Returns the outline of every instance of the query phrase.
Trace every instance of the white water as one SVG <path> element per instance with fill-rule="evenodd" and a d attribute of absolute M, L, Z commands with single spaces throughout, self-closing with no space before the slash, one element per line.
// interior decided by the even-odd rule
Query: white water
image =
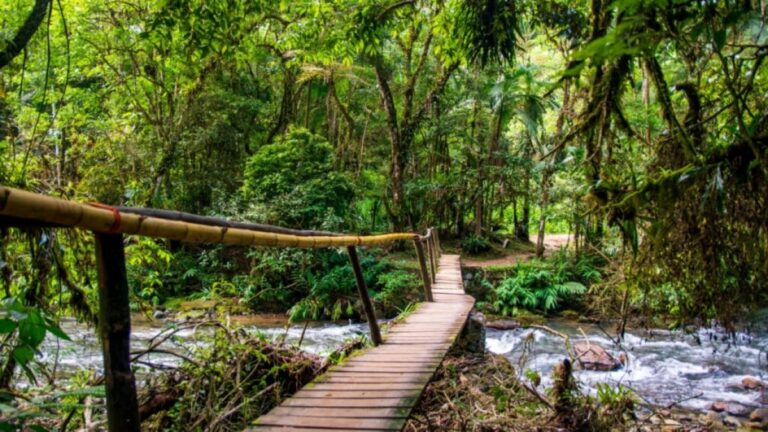
<path fill-rule="evenodd" d="M 72 341 L 59 340 L 51 335 L 47 336 L 36 359 L 50 368 L 57 362 L 57 370 L 68 376 L 79 369 L 92 370 L 101 374 L 103 367 L 102 355 L 99 342 L 93 329 L 70 320 L 63 320 L 61 327 Z M 314 323 L 307 327 L 301 346 L 302 350 L 322 356 L 326 356 L 352 338 L 368 332 L 367 324 Z M 185 329 L 177 332 L 173 337 L 159 345 L 158 349 L 188 356 L 191 349 L 207 345 L 213 330 L 207 326 L 194 329 Z M 145 350 L 153 343 L 153 339 L 165 330 L 169 331 L 176 326 L 185 326 L 182 324 L 156 322 L 133 324 L 131 335 L 131 348 L 134 353 Z M 292 325 L 287 332 L 284 326 L 270 325 L 243 325 L 243 329 L 252 334 L 260 334 L 266 339 L 272 341 L 282 339 L 285 335 L 285 344 L 296 345 L 300 338 L 303 326 Z M 141 360 L 162 367 L 170 367 L 178 365 L 182 359 L 172 354 L 160 353 L 153 353 L 143 356 Z M 137 366 L 140 378 L 149 368 L 138 362 Z"/>
<path fill-rule="evenodd" d="M 739 386 L 743 377 L 749 375 L 768 380 L 768 368 L 765 349 L 768 345 L 768 338 L 736 333 L 736 343 L 726 341 L 723 334 L 704 329 L 690 335 L 679 332 L 657 331 L 648 334 L 628 332 L 620 347 L 615 345 L 600 329 L 587 325 L 550 321 L 549 326 L 570 336 L 572 342 L 585 339 L 577 326 L 581 327 L 591 343 L 598 343 L 616 358 L 624 349 L 630 361 L 626 367 L 610 372 L 576 370 L 575 376 L 585 391 L 594 393 L 596 384 L 601 382 L 629 386 L 641 397 L 655 405 L 664 406 L 678 402 L 679 406 L 696 410 L 707 410 L 714 401 L 724 401 L 751 407 L 763 406 L 760 392 L 743 390 Z M 541 375 L 540 391 L 550 386 L 552 369 L 567 356 L 562 338 L 537 329 L 519 329 L 504 331 L 488 329 L 486 341 L 489 351 L 504 355 L 517 365 L 523 362 L 520 370 L 533 369 Z M 524 342 L 529 339 L 527 353 Z"/>

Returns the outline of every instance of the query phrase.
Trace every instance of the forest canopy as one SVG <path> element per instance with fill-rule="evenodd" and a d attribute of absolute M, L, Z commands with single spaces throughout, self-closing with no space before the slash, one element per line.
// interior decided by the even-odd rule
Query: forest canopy
<path fill-rule="evenodd" d="M 629 309 L 672 316 L 683 321 L 715 317 L 729 323 L 766 305 L 768 262 L 768 138 L 765 7 L 758 1 L 621 0 L 560 1 L 496 0 L 311 1 L 177 0 L 12 0 L 0 4 L 0 183 L 74 200 L 164 208 L 293 227 L 368 233 L 438 227 L 447 237 L 479 250 L 504 240 L 534 241 L 542 254 L 544 232 L 572 232 L 577 253 L 598 254 L 617 263 L 607 281 L 592 288 L 597 309 L 627 314 Z M 256 252 L 232 260 L 227 249 L 197 248 L 132 238 L 128 249 L 136 299 L 157 303 L 225 280 L 251 306 L 285 310 L 310 296 L 308 278 L 334 261 L 327 254 Z M 94 301 L 92 243 L 83 232 L 3 229 L 0 268 L 4 295 L 50 312 L 63 308 L 91 318 Z"/>

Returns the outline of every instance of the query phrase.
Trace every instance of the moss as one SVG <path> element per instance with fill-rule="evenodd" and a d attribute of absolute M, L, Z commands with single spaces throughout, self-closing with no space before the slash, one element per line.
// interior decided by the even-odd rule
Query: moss
<path fill-rule="evenodd" d="M 524 328 L 531 325 L 541 325 L 545 324 L 546 320 L 543 316 L 528 311 L 522 310 L 513 317 L 517 320 Z"/>

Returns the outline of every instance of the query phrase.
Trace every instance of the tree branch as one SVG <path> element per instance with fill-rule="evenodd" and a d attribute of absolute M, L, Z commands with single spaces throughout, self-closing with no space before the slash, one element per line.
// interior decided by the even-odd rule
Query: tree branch
<path fill-rule="evenodd" d="M 32 11 L 19 30 L 13 40 L 9 42 L 5 50 L 0 53 L 0 69 L 7 65 L 26 47 L 30 40 L 37 30 L 42 22 L 50 5 L 51 0 L 36 0 Z"/>

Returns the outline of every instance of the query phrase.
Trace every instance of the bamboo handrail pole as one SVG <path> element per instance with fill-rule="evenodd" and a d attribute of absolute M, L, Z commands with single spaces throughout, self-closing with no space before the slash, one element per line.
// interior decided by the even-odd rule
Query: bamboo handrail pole
<path fill-rule="evenodd" d="M 231 221 L 221 218 L 209 216 L 205 216 L 172 210 L 119 206 L 115 207 L 122 213 L 129 213 L 144 216 L 212 226 L 218 226 L 232 228 L 237 228 L 300 236 L 324 236 L 328 237 L 341 236 L 342 234 L 327 231 L 291 229 L 272 225 L 265 224 Z"/>
<path fill-rule="evenodd" d="M 9 216 L 17 219 L 38 221 L 60 226 L 75 227 L 103 233 L 117 233 L 137 235 L 191 242 L 214 243 L 248 246 L 316 248 L 326 247 L 371 246 L 387 245 L 397 241 L 409 241 L 419 237 L 416 233 L 396 233 L 367 236 L 356 236 L 340 234 L 316 236 L 285 234 L 216 225 L 208 225 L 121 212 L 115 208 L 107 208 L 78 203 L 7 187 L 0 185 L 0 216 Z"/>

